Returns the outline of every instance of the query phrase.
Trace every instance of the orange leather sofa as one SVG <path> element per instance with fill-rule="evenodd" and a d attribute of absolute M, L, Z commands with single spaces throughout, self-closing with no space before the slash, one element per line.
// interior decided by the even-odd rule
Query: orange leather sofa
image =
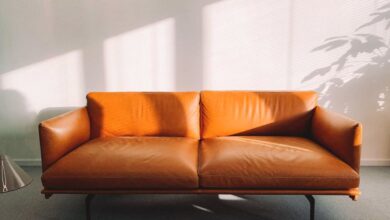
<path fill-rule="evenodd" d="M 362 131 L 361 124 L 338 114 L 330 112 L 317 105 L 317 93 L 309 91 L 288 92 L 224 91 L 203 91 L 201 92 L 94 92 L 87 95 L 87 106 L 42 122 L 39 127 L 43 170 L 42 181 L 44 188 L 42 192 L 47 198 L 54 194 L 116 194 L 161 193 L 176 194 L 180 193 L 199 194 L 296 194 L 307 195 L 313 206 L 314 219 L 314 201 L 312 195 L 346 195 L 356 199 L 360 193 L 359 188 L 359 171 Z"/>

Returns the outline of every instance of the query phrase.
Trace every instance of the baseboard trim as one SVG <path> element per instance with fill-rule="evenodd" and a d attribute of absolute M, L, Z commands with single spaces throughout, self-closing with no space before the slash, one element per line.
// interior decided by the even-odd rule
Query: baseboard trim
<path fill-rule="evenodd" d="M 390 166 L 390 159 L 362 159 L 361 162 L 361 166 Z"/>
<path fill-rule="evenodd" d="M 14 162 L 21 166 L 41 166 L 41 160 L 40 158 L 32 159 L 25 159 L 17 158 L 12 160 L 14 161 Z"/>
<path fill-rule="evenodd" d="M 390 159 L 362 159 L 361 162 L 361 166 L 390 166 Z M 28 159 L 16 158 L 18 159 L 13 159 L 18 165 L 23 166 L 41 166 L 41 159 L 38 158 L 34 159 Z"/>

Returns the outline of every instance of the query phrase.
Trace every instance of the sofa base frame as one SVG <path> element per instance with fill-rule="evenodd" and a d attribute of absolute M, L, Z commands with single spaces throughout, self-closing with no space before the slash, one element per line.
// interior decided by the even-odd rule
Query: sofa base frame
<path fill-rule="evenodd" d="M 310 208 L 310 220 L 315 220 L 315 199 L 312 195 L 344 195 L 349 196 L 352 200 L 356 201 L 360 195 L 360 191 L 357 187 L 353 189 L 343 190 L 230 190 L 208 189 L 184 190 L 121 190 L 117 191 L 101 190 L 97 191 L 91 190 L 47 190 L 45 189 L 41 191 L 45 196 L 46 199 L 50 198 L 53 194 L 87 194 L 85 199 L 86 213 L 86 219 L 89 220 L 91 219 L 91 203 L 95 195 L 102 194 L 226 194 L 249 195 L 304 195 L 309 202 Z"/>

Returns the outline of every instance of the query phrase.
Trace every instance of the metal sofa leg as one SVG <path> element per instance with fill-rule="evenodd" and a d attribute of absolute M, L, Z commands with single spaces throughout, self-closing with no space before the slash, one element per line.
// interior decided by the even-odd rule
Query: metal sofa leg
<path fill-rule="evenodd" d="M 44 194 L 45 198 L 45 199 L 49 199 L 53 194 L 47 193 Z"/>
<path fill-rule="evenodd" d="M 93 194 L 88 194 L 86 198 L 85 197 L 86 213 L 86 219 L 89 220 L 91 219 L 90 206 L 91 208 L 91 202 L 95 195 Z"/>
<path fill-rule="evenodd" d="M 313 196 L 311 195 L 305 195 L 305 196 L 309 202 L 310 204 L 310 220 L 314 220 L 315 218 L 315 200 Z"/>
<path fill-rule="evenodd" d="M 359 195 L 353 195 L 349 197 L 354 201 L 357 201 L 359 197 Z"/>

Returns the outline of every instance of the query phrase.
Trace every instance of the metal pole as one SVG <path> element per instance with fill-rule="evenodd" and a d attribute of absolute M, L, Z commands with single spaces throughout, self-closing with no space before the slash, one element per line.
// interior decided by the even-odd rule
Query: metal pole
<path fill-rule="evenodd" d="M 305 195 L 305 196 L 309 202 L 310 204 L 310 220 L 314 220 L 315 218 L 315 200 L 313 196 L 311 195 Z"/>
<path fill-rule="evenodd" d="M 86 219 L 89 220 L 91 219 L 90 206 L 91 208 L 91 202 L 95 195 L 93 194 L 88 194 L 85 200 L 86 210 Z"/>

